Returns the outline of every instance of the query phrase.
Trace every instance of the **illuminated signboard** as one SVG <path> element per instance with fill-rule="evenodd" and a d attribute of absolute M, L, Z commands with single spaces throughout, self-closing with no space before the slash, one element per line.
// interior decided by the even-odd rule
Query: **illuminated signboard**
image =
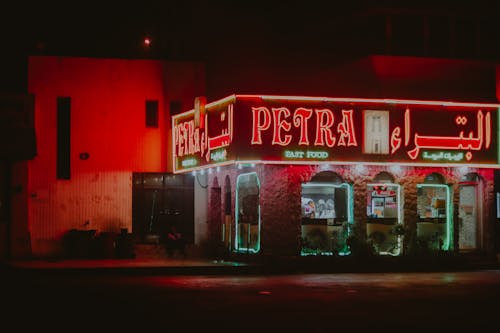
<path fill-rule="evenodd" d="M 423 165 L 438 164 L 498 165 L 498 104 L 464 103 L 401 100 L 325 98 L 273 96 L 234 95 L 205 106 L 202 112 L 194 110 L 173 117 L 174 172 L 178 172 L 237 162 L 290 163 L 391 163 Z"/>
<path fill-rule="evenodd" d="M 230 99 L 225 102 L 212 103 L 213 106 L 196 103 L 196 109 L 177 115 L 172 117 L 172 135 L 174 163 L 174 171 L 198 169 L 204 166 L 218 164 L 225 164 L 233 162 L 235 157 L 232 151 L 234 116 L 234 104 Z"/>

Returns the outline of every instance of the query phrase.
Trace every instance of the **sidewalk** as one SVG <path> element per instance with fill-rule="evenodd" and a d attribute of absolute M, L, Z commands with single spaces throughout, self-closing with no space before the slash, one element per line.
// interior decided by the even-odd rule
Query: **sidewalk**
<path fill-rule="evenodd" d="M 87 272 L 117 273 L 158 274 L 223 274 L 236 273 L 239 271 L 244 272 L 249 265 L 241 262 L 232 262 L 221 260 L 214 260 L 197 258 L 191 259 L 170 258 L 158 259 L 141 258 L 139 259 L 131 258 L 133 259 L 70 259 L 52 260 L 46 259 L 5 261 L 3 266 L 16 271 L 57 272 Z"/>
<path fill-rule="evenodd" d="M 245 256 L 234 255 L 223 260 L 218 260 L 206 258 L 169 258 L 151 259 L 147 258 L 131 259 L 82 259 L 60 260 L 24 260 L 6 261 L 0 266 L 17 271 L 44 272 L 76 272 L 80 273 L 89 272 L 139 274 L 174 274 L 181 275 L 240 274 L 284 274 L 307 273 L 358 273 L 381 272 L 418 272 L 451 271 L 500 270 L 500 262 L 498 256 L 489 258 L 456 256 L 450 257 L 417 258 L 399 257 L 376 257 L 364 258 L 342 257 L 279 257 Z"/>

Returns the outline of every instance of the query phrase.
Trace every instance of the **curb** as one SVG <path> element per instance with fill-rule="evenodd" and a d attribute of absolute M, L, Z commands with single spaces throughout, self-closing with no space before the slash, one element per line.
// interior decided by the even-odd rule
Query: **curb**
<path fill-rule="evenodd" d="M 368 263 L 354 260 L 341 263 L 333 261 L 303 262 L 299 261 L 275 261 L 263 263 L 251 263 L 234 265 L 226 263 L 222 264 L 201 265 L 147 266 L 127 266 L 113 265 L 94 267 L 40 267 L 21 266 L 14 264 L 6 264 L 0 265 L 0 270 L 12 273 L 81 275 L 88 274 L 145 275 L 272 275 L 295 274 L 321 274 L 344 273 L 414 273 L 421 272 L 425 273 L 436 272 L 456 272 L 486 270 L 500 270 L 499 262 L 445 262 L 441 261 L 431 262 L 408 262 L 404 263 L 384 262 L 380 261 Z"/>

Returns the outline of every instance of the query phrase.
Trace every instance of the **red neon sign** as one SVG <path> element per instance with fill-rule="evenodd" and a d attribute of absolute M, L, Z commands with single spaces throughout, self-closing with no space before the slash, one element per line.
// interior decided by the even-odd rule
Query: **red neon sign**
<path fill-rule="evenodd" d="M 439 149 L 466 150 L 481 150 L 483 147 L 483 140 L 485 143 L 485 148 L 488 149 L 491 142 L 491 117 L 490 112 L 487 113 L 484 125 L 483 126 L 483 114 L 480 109 L 477 113 L 477 135 L 472 130 L 468 135 L 464 135 L 463 129 L 457 136 L 426 136 L 415 133 L 414 138 L 414 142 L 415 148 L 407 153 L 411 159 L 417 159 L 420 149 L 424 148 Z M 456 123 L 458 126 L 467 124 L 467 117 L 460 115 L 455 118 Z M 472 153 L 467 153 L 468 159 L 469 161 L 472 157 Z M 482 129 L 484 126 L 487 130 Z"/>
<path fill-rule="evenodd" d="M 190 170 L 202 167 L 239 161 L 290 163 L 346 162 L 378 163 L 382 162 L 420 164 L 437 163 L 497 164 L 497 137 L 493 135 L 497 130 L 498 104 L 485 104 L 420 101 L 284 97 L 276 96 L 244 96 L 236 95 L 206 106 L 204 119 L 196 125 L 193 111 L 173 117 L 174 171 Z"/>
<path fill-rule="evenodd" d="M 292 140 L 292 135 L 283 133 L 290 132 L 292 126 L 301 130 L 297 145 L 309 145 L 308 122 L 310 118 L 314 115 L 316 121 L 315 132 L 314 146 L 321 146 L 334 147 L 337 142 L 337 146 L 358 146 L 353 123 L 353 110 L 342 110 L 342 120 L 338 125 L 336 131 L 334 131 L 335 117 L 331 109 L 311 109 L 300 107 L 296 108 L 293 113 L 286 107 L 274 108 L 269 109 L 265 107 L 252 107 L 252 134 L 251 145 L 262 145 L 262 132 L 269 130 L 272 124 L 272 145 L 288 146 Z M 291 122 L 289 118 L 293 119 Z"/>

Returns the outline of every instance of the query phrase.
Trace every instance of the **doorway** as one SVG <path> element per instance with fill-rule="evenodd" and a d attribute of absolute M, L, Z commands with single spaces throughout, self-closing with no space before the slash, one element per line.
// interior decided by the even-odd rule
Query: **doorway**
<path fill-rule="evenodd" d="M 182 234 L 187 243 L 194 243 L 194 183 L 192 175 L 188 174 L 177 175 L 166 173 L 133 173 L 133 194 L 132 203 L 133 219 L 132 224 L 134 240 L 139 243 L 147 242 L 151 235 L 156 236 L 157 240 L 166 229 L 169 224 L 175 225 L 177 230 Z"/>
<path fill-rule="evenodd" d="M 397 232 L 403 224 L 402 211 L 403 211 L 402 202 L 401 186 L 395 182 L 394 177 L 389 173 L 385 172 L 381 172 L 374 177 L 373 183 L 367 184 L 367 213 L 366 236 L 373 243 L 376 253 L 382 255 L 400 255 L 402 251 L 402 240 L 401 235 Z"/>
<path fill-rule="evenodd" d="M 451 185 L 447 184 L 443 175 L 434 172 L 426 176 L 423 183 L 417 184 L 417 212 L 418 217 L 416 229 L 418 242 L 430 250 L 442 250 L 447 251 L 453 249 L 453 219 L 452 196 L 452 190 Z"/>
<path fill-rule="evenodd" d="M 482 219 L 482 204 L 483 200 L 482 195 L 482 182 L 480 176 L 474 173 L 469 173 L 464 176 L 459 184 L 459 188 L 458 235 L 459 233 L 458 245 L 460 251 L 477 251 L 480 247 Z"/>
<path fill-rule="evenodd" d="M 260 234 L 261 230 L 260 207 L 260 182 L 256 172 L 251 172 L 238 175 L 236 182 L 236 196 L 235 209 L 236 213 L 235 228 L 235 249 L 237 252 L 250 253 L 256 253 L 260 251 Z"/>

